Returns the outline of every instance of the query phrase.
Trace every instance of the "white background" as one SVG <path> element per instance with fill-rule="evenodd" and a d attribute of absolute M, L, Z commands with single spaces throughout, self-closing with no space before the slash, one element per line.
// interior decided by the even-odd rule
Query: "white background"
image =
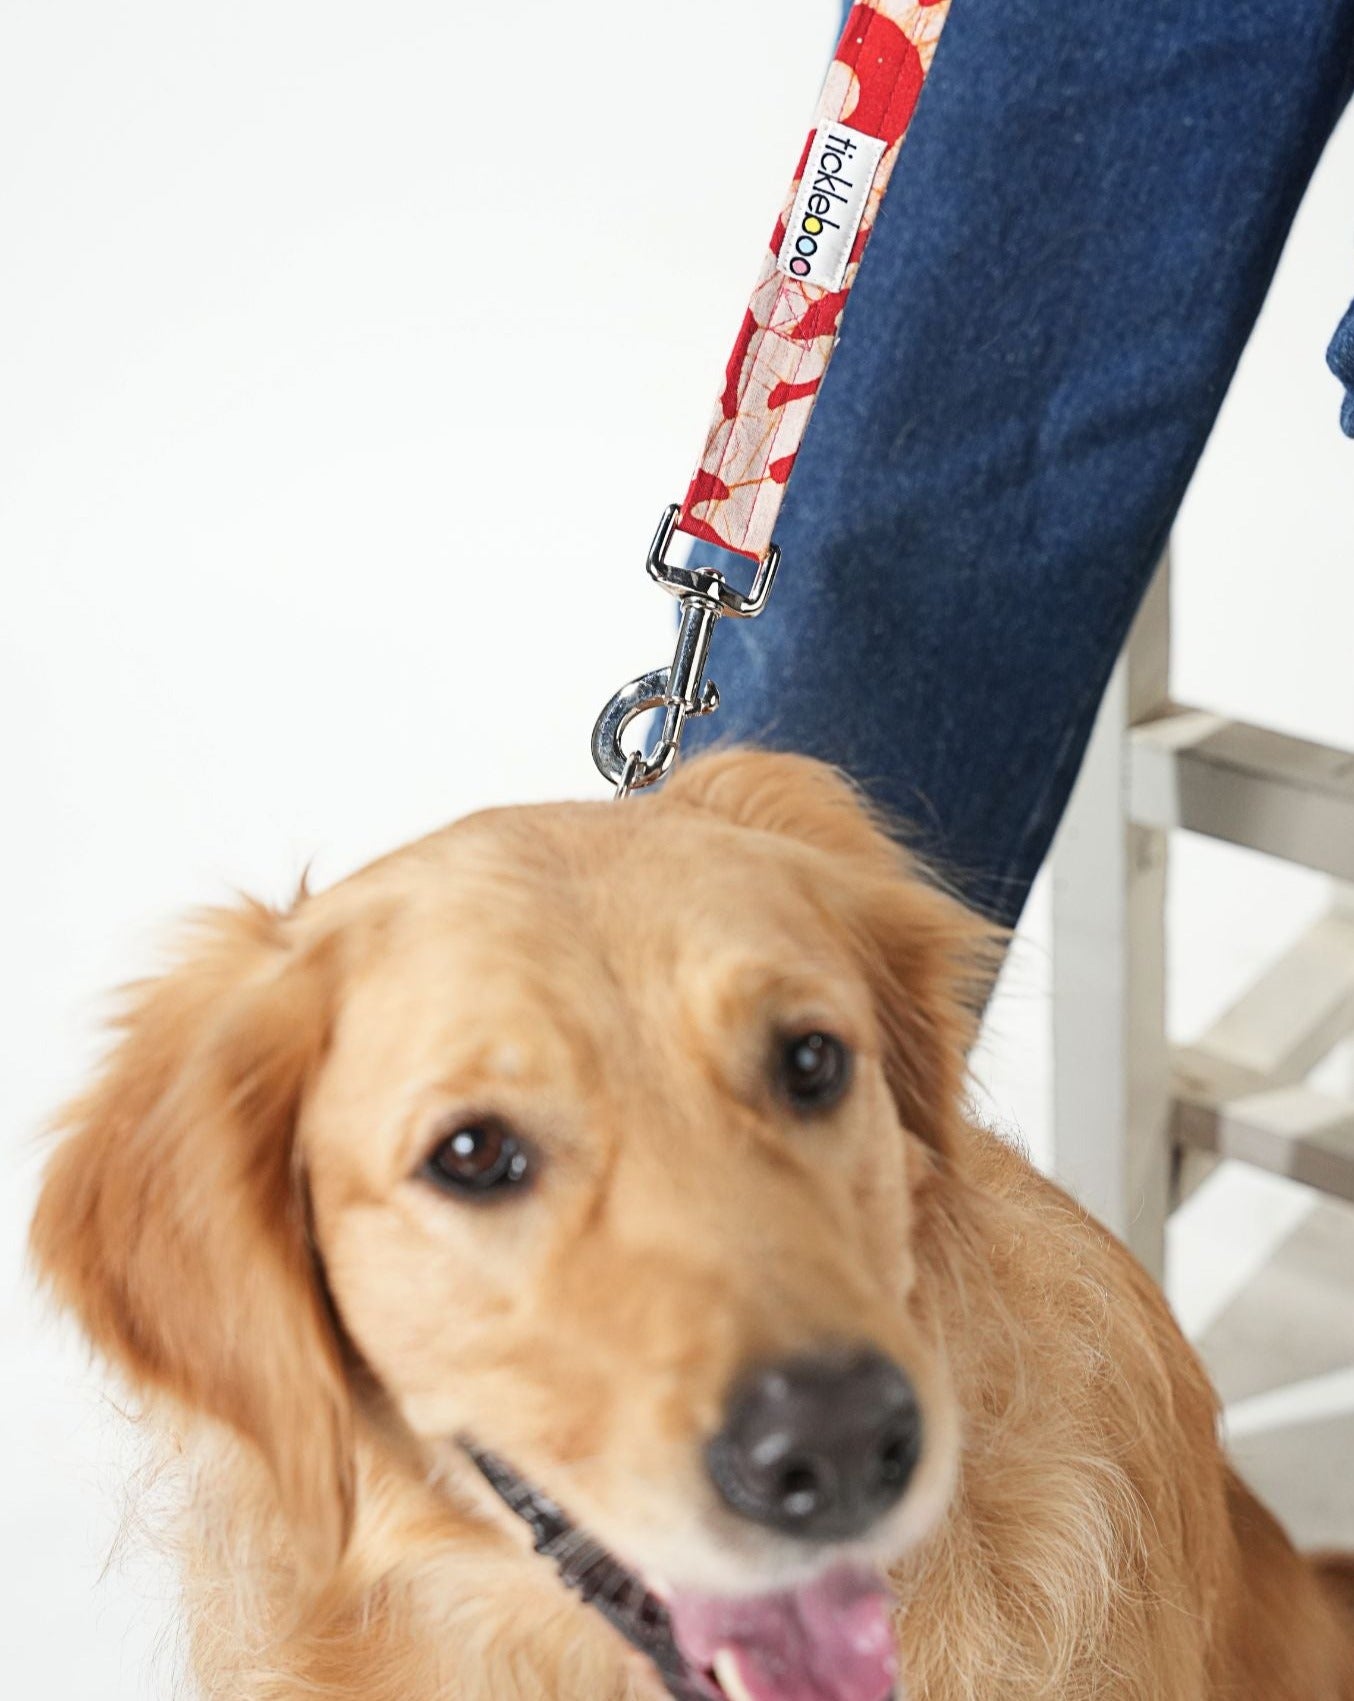
<path fill-rule="evenodd" d="M 449 817 L 490 801 L 598 794 L 586 734 L 603 697 L 670 651 L 670 607 L 643 579 L 641 554 L 661 504 L 681 493 L 771 217 L 800 144 L 834 26 L 832 0 L 686 0 L 682 7 L 239 0 L 229 7 L 6 0 L 0 13 L 0 549 L 5 597 L 0 676 L 4 777 L 3 1067 L 0 1091 L 0 1671 L 5 1693 L 118 1701 L 166 1692 L 164 1581 L 153 1567 L 119 1565 L 97 1581 L 121 1512 L 110 1451 L 117 1431 L 78 1350 L 33 1304 L 21 1267 L 41 1125 L 89 1063 L 107 988 L 146 969 L 165 919 L 238 886 L 281 899 L 310 861 L 320 882 Z M 1329 156 L 1179 532 L 1179 694 L 1354 747 L 1354 446 L 1341 439 L 1322 348 L 1354 285 L 1354 134 L 1347 129 Z M 1321 899 L 1319 881 L 1188 845 L 1176 859 L 1177 1015 L 1195 1023 Z M 1046 1134 L 1046 965 L 1040 902 L 994 1012 L 981 1071 L 995 1102 L 1039 1152 Z M 1289 1191 L 1238 1182 L 1260 1242 L 1304 1207 Z M 1244 1272 L 1230 1235 L 1199 1233 L 1219 1275 L 1196 1310 Z"/>

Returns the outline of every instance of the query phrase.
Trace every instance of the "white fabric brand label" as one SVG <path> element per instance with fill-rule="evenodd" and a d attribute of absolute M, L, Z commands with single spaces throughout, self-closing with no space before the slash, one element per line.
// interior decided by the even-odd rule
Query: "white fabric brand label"
<path fill-rule="evenodd" d="M 794 279 L 833 291 L 841 288 L 878 165 L 887 147 L 884 141 L 839 123 L 820 127 L 815 131 L 778 260 L 778 268 Z"/>

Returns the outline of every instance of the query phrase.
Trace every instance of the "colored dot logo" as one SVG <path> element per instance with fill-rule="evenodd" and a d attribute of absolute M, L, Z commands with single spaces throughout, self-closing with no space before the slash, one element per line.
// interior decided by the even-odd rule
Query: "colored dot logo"
<path fill-rule="evenodd" d="M 844 125 L 829 124 L 816 131 L 808 150 L 806 168 L 797 190 L 778 258 L 779 267 L 790 275 L 823 288 L 840 289 L 850 259 L 853 241 L 865 212 L 870 185 L 885 147 L 882 139 L 857 132 Z"/>

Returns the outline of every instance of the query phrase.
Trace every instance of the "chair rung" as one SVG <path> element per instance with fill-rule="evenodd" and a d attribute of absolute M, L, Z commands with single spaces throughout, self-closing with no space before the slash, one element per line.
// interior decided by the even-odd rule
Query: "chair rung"
<path fill-rule="evenodd" d="M 1130 815 L 1139 825 L 1161 829 L 1184 828 L 1349 880 L 1354 880 L 1354 753 L 1179 705 L 1156 718 L 1133 726 L 1130 736 Z"/>
<path fill-rule="evenodd" d="M 1338 905 L 1312 923 L 1216 1021 L 1200 1039 L 1175 1055 L 1177 1090 L 1186 1096 L 1218 1100 L 1260 1090 L 1300 1084 L 1337 1043 L 1354 1033 L 1354 916 Z"/>
<path fill-rule="evenodd" d="M 1177 1144 L 1235 1159 L 1295 1180 L 1328 1194 L 1354 1202 L 1354 1104 L 1299 1085 L 1274 1088 L 1220 1101 L 1179 1091 L 1173 1101 L 1172 1132 Z"/>

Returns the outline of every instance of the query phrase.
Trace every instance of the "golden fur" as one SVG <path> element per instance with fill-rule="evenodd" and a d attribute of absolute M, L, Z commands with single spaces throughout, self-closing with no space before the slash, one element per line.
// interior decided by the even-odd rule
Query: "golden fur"
<path fill-rule="evenodd" d="M 631 1563 L 700 1588 L 772 1587 L 804 1562 L 720 1509 L 700 1470 L 700 1448 L 741 1365 L 840 1338 L 873 1343 L 908 1367 L 925 1411 L 927 1445 L 915 1483 L 873 1545 L 895 1568 L 902 1664 L 913 1701 L 1354 1701 L 1354 1593 L 1348 1568 L 1304 1561 L 1232 1473 L 1217 1442 L 1214 1393 L 1154 1286 L 1122 1248 L 1005 1144 L 964 1119 L 964 1059 L 996 944 L 983 926 L 917 874 L 837 776 L 805 760 L 734 752 L 687 764 L 661 793 L 623 803 L 498 811 L 462 822 L 277 915 L 255 905 L 206 917 L 170 973 L 135 992 L 110 1062 L 68 1114 L 32 1231 L 40 1271 L 146 1402 L 186 1465 L 185 1606 L 203 1694 L 238 1701 L 344 1695 L 374 1701 L 620 1701 L 654 1694 L 652 1681 L 598 1617 L 565 1592 L 468 1468 L 453 1438 L 466 1431 L 509 1458 Z M 456 1109 L 501 1112 L 531 1131 L 546 1163 L 521 1198 L 465 1205 L 413 1177 L 433 1126 Z M 823 1125 L 797 1125 L 762 1082 L 768 1044 L 793 1024 L 831 1024 L 859 1053 L 853 1092 Z"/>

